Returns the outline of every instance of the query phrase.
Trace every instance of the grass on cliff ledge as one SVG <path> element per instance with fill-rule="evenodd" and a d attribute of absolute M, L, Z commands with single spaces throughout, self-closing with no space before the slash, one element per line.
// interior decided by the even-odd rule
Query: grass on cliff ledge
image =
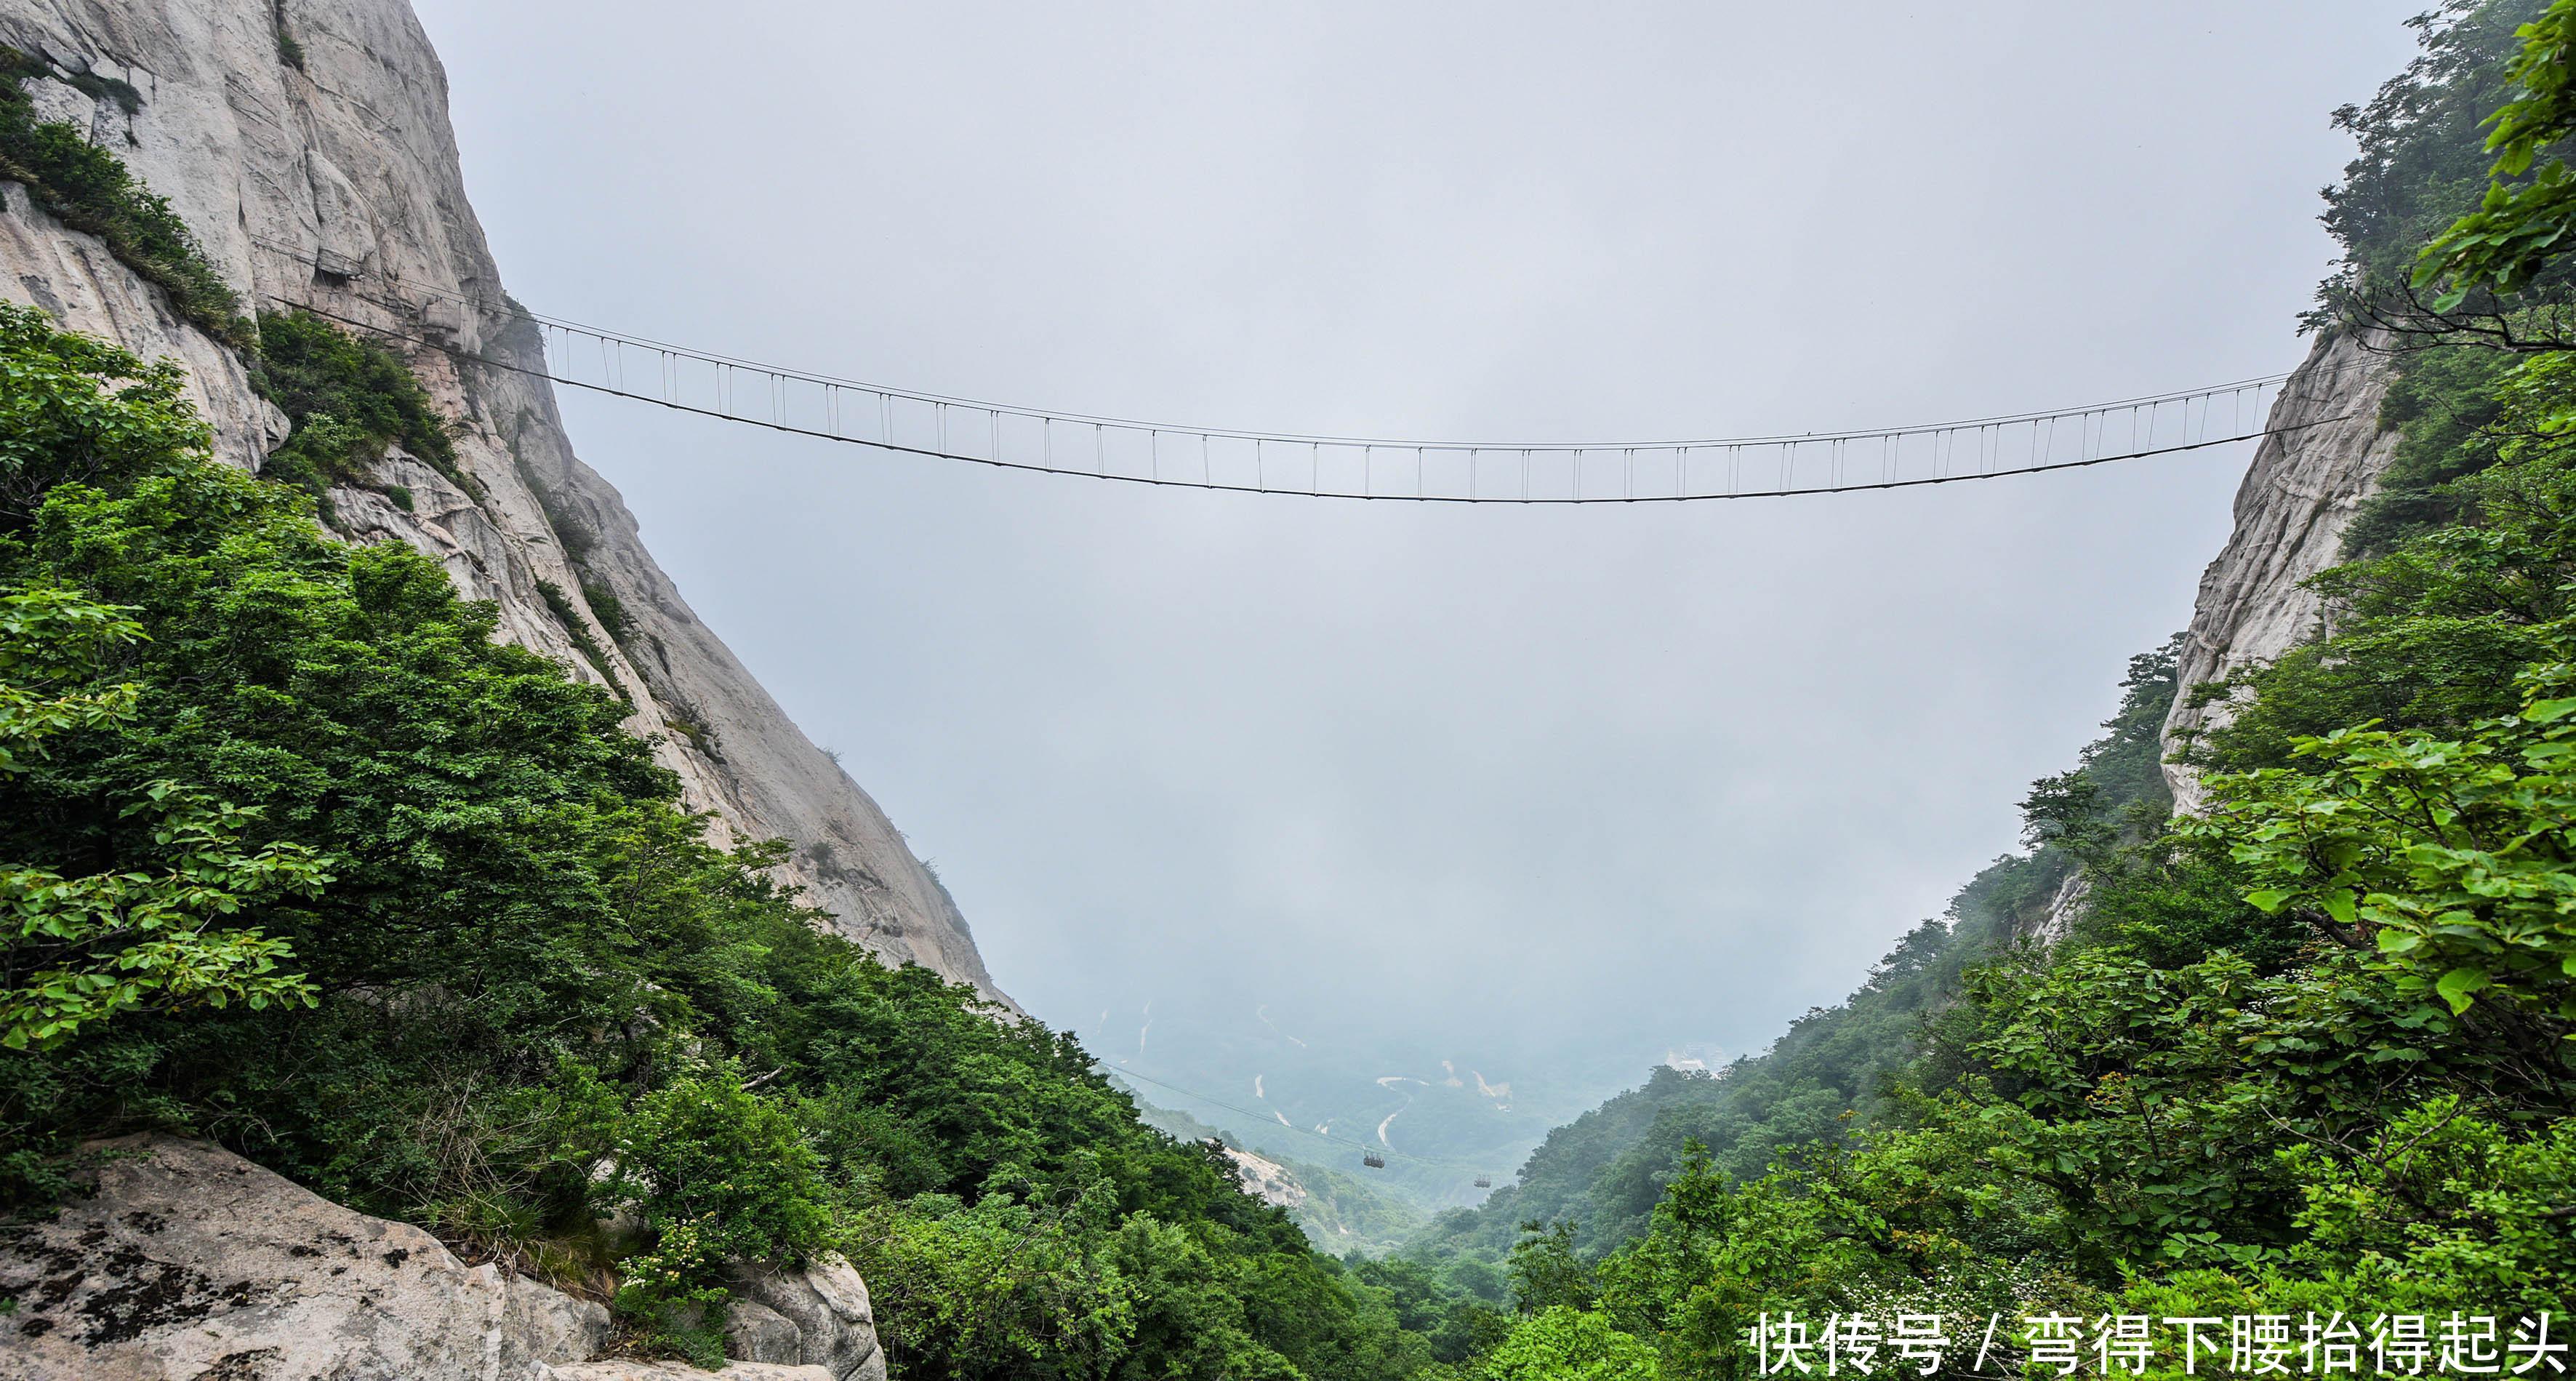
<path fill-rule="evenodd" d="M 472 494 L 479 491 L 459 466 L 449 424 L 401 358 L 379 342 L 357 337 L 308 312 L 268 312 L 258 316 L 258 340 L 250 377 L 255 392 L 287 414 L 294 427 L 287 442 L 269 456 L 264 474 L 320 493 L 332 485 L 361 478 L 367 465 L 397 444 Z"/>
<path fill-rule="evenodd" d="M 99 236 L 119 260 L 165 290 L 175 311 L 213 336 L 237 346 L 249 346 L 256 340 L 256 327 L 243 313 L 240 298 L 207 260 L 192 232 L 164 198 L 144 187 L 112 153 L 88 141 L 85 132 L 65 122 L 39 122 L 23 83 L 53 74 L 44 63 L 16 49 L 0 46 L 0 178 L 25 184 L 33 201 L 74 229 Z M 137 104 L 131 86 L 99 84 L 131 111 Z"/>

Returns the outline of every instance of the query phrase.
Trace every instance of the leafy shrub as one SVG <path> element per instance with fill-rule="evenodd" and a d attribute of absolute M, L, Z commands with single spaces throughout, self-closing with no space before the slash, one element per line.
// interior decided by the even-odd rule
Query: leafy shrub
<path fill-rule="evenodd" d="M 745 1260 L 796 1264 L 835 1243 L 837 1232 L 831 1194 L 821 1176 L 821 1162 L 790 1112 L 746 1090 L 738 1069 L 729 1065 L 677 1080 L 638 1100 L 619 1137 L 616 1174 L 601 1191 L 608 1204 L 638 1206 L 654 1238 L 649 1248 L 628 1259 L 617 1301 L 620 1311 L 645 1324 L 655 1340 L 707 1365 L 721 1364 L 721 1324 L 728 1262 Z"/>
<path fill-rule="evenodd" d="M 541 578 L 537 583 L 541 598 L 586 662 L 611 686 L 621 685 L 613 671 L 606 651 L 591 634 L 588 623 L 560 586 Z"/>
<path fill-rule="evenodd" d="M 187 467 L 210 443 L 211 436 L 183 399 L 184 374 L 174 362 L 146 365 L 128 353 L 93 338 L 61 333 L 35 311 L 0 303 L 0 535 L 22 531 L 55 486 L 171 472 Z"/>
<path fill-rule="evenodd" d="M 584 598 L 604 629 L 613 639 L 623 644 L 631 631 L 631 620 L 618 597 L 606 582 L 586 577 L 580 584 Z"/>
<path fill-rule="evenodd" d="M 459 469 L 449 428 L 427 393 L 400 359 L 379 342 L 361 339 L 308 312 L 262 312 L 251 383 L 258 393 L 286 413 L 295 426 L 286 444 L 268 458 L 271 476 L 316 490 L 357 478 L 389 445 L 398 444 L 471 492 L 475 490 Z"/>
<path fill-rule="evenodd" d="M 1496 1381 L 1656 1381 L 1661 1374 L 1655 1349 L 1650 1344 L 1617 1330 L 1605 1316 L 1560 1305 L 1548 1309 L 1518 1324 L 1485 1361 L 1484 1371 Z"/>
<path fill-rule="evenodd" d="M 1101 1196 L 1070 1196 L 1070 1202 L 1032 1204 L 1010 1194 L 994 1194 L 969 1205 L 955 1196 L 929 1194 L 871 1216 L 861 1227 L 859 1259 L 881 1308 L 881 1339 L 929 1374 L 1004 1375 L 1038 1358 L 1058 1374 L 1087 1375 L 1106 1371 L 1118 1355 L 1137 1348 L 1139 1288 L 1120 1265 L 1131 1236 L 1165 1250 L 1163 1263 L 1176 1278 L 1205 1277 L 1215 1263 L 1165 1226 L 1134 1219 L 1122 1230 L 1113 1206 Z M 1195 1350 L 1206 1338 L 1178 1336 L 1145 1344 L 1148 1354 Z"/>
<path fill-rule="evenodd" d="M 303 975 L 276 971 L 292 948 L 251 928 L 221 926 L 219 922 L 277 897 L 314 894 L 330 878 L 319 855 L 299 844 L 276 842 L 245 852 L 239 836 L 258 816 L 169 781 L 157 781 L 117 813 L 153 822 L 110 869 L 67 877 L 42 865 L 0 862 L 0 1048 L 58 1047 L 91 1026 L 135 1009 L 314 1001 Z M 132 716 L 139 685 L 100 683 L 96 672 L 108 653 L 143 636 L 141 627 L 114 610 L 56 588 L 0 594 L 0 777 L 32 772 L 49 754 L 48 739 L 111 729 Z"/>
<path fill-rule="evenodd" d="M 2391 958 L 2399 993 L 2438 996 L 2461 1014 L 2483 995 L 2576 1023 L 2576 781 L 2568 771 L 2576 742 L 2576 667 L 2563 660 L 2535 665 L 2520 676 L 2524 707 L 2456 741 L 2419 730 L 2348 729 L 2298 743 L 2300 766 L 2211 779 L 2215 814 L 2193 828 L 2227 841 L 2256 886 L 2249 899 L 2265 911 L 2305 912 Z M 2559 631 L 2561 656 L 2576 655 L 2576 631 Z"/>
<path fill-rule="evenodd" d="M 830 1193 L 822 1177 L 822 1162 L 789 1109 L 746 1088 L 738 1067 L 728 1063 L 704 1074 L 680 1078 L 637 1101 L 625 1123 L 619 1154 L 621 1189 L 614 1195 L 638 1204 L 651 1225 L 710 1220 L 721 1225 L 718 1245 L 728 1258 L 798 1264 L 835 1243 Z"/>

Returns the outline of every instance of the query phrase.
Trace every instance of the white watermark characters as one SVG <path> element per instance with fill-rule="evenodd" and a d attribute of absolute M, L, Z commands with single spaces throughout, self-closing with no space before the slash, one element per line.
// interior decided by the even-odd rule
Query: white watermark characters
<path fill-rule="evenodd" d="M 2046 1314 L 1973 1318 L 1931 1314 L 1801 1316 L 1789 1311 L 1763 1315 L 1743 1332 L 1761 1375 L 1929 1376 L 1946 1367 L 1982 1375 L 2005 1371 L 2129 1376 L 2179 1366 L 2184 1374 L 2316 1376 L 2560 1376 L 2568 1370 L 2564 1319 L 2545 1312 L 2517 1318 L 2472 1314 L 2378 1314 L 2367 1319 L 2335 1313 L 2186 1316 Z"/>

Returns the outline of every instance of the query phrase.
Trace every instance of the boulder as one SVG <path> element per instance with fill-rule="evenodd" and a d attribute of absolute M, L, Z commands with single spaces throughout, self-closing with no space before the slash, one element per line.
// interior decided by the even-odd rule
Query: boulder
<path fill-rule="evenodd" d="M 552 1381 L 554 1365 L 579 1363 L 605 1347 L 610 1323 L 606 1309 L 488 1265 L 468 1267 L 427 1231 L 343 1208 L 216 1146 L 178 1138 L 147 1135 L 108 1143 L 87 1188 L 48 1220 L 0 1232 L 0 1291 L 18 1303 L 0 1322 L 0 1381 L 302 1381 Z"/>
<path fill-rule="evenodd" d="M 831 1373 L 821 1366 L 779 1364 L 745 1361 L 730 1361 L 721 1372 L 709 1373 L 683 1362 L 613 1359 L 552 1368 L 550 1381 L 832 1381 Z"/>
<path fill-rule="evenodd" d="M 802 1329 L 781 1314 L 753 1300 L 735 1300 L 729 1304 L 724 1329 L 724 1354 L 730 1359 L 762 1363 L 800 1364 L 803 1360 Z"/>
<path fill-rule="evenodd" d="M 728 1355 L 760 1360 L 791 1361 L 825 1369 L 832 1381 L 884 1381 L 887 1366 L 878 1342 L 866 1285 L 856 1270 L 839 1255 L 826 1255 L 797 1268 L 739 1265 L 730 1284 L 733 1296 L 727 1327 Z M 793 1330 L 793 1352 L 789 1352 L 777 1322 Z"/>

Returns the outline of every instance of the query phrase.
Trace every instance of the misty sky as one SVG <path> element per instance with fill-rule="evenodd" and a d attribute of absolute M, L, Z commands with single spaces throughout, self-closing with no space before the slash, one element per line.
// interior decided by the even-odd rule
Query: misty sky
<path fill-rule="evenodd" d="M 2288 369 L 2304 350 L 2292 322 L 2331 257 L 2315 198 L 2350 153 L 2326 117 L 2404 64 L 2416 0 L 1780 5 L 893 5 L 417 0 L 447 65 L 468 183 L 515 295 L 540 311 L 853 378 L 1059 409 L 1281 431 L 1580 439 L 1830 430 L 2084 403 Z M 836 750 L 953 888 L 999 983 L 1050 1023 L 1132 1040 L 1135 1009 L 1253 1005 L 1360 1038 L 1484 1048 L 1636 1072 L 1669 1041 L 1758 1049 L 1795 1013 L 1848 992 L 1878 954 L 2014 840 L 2026 781 L 2064 768 L 2110 710 L 2124 662 L 2185 624 L 2198 574 L 2224 539 L 2242 452 L 1892 494 L 1667 507 L 1445 509 L 1151 490 L 898 458 L 577 395 L 564 403 L 581 454 L 622 488 L 660 562 L 811 735 Z"/>

